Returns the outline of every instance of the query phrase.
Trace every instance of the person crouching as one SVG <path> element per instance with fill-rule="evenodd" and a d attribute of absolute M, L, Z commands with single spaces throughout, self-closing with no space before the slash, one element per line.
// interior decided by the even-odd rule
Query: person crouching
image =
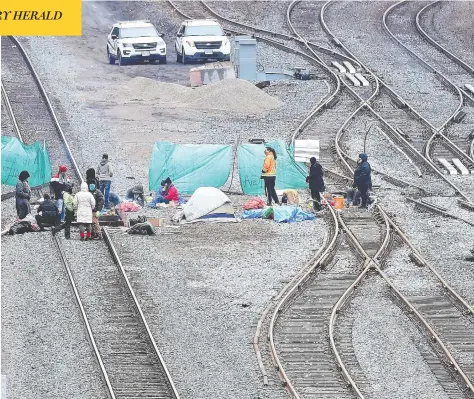
<path fill-rule="evenodd" d="M 73 202 L 74 206 L 77 216 L 77 221 L 79 224 L 80 233 L 80 237 L 81 241 L 85 241 L 85 229 L 87 232 L 87 236 L 86 240 L 91 239 L 92 210 L 96 207 L 94 196 L 89 192 L 88 186 L 86 182 L 81 182 L 81 191 L 76 194 Z"/>
<path fill-rule="evenodd" d="M 65 238 L 70 240 L 70 232 L 71 224 L 74 219 L 74 197 L 72 194 L 73 187 L 73 183 L 66 183 L 65 188 L 62 194 L 64 202 L 65 214 L 64 222 L 57 226 L 52 228 L 52 233 L 55 234 L 63 229 L 65 230 Z"/>
<path fill-rule="evenodd" d="M 43 196 L 44 200 L 39 206 L 37 210 L 38 214 L 35 217 L 38 226 L 40 227 L 41 231 L 44 231 L 44 225 L 53 226 L 51 227 L 57 226 L 60 222 L 60 213 L 58 208 L 55 203 L 51 199 L 49 194 L 45 193 Z"/>

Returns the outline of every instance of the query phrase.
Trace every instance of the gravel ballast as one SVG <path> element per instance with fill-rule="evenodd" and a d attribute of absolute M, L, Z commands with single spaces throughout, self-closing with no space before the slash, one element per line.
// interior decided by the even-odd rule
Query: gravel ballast
<path fill-rule="evenodd" d="M 426 362 L 426 353 L 430 353 L 430 358 L 436 358 L 425 339 L 401 310 L 390 299 L 386 285 L 381 278 L 374 276 L 364 280 L 347 308 L 342 312 L 338 324 L 349 324 L 344 319 L 352 319 L 352 342 L 355 355 L 360 366 L 364 371 L 365 377 L 370 386 L 373 393 L 370 397 L 395 399 L 418 398 L 443 399 L 449 397 L 445 392 Z"/>
<path fill-rule="evenodd" d="M 391 201 L 383 202 L 383 208 L 395 215 L 395 220 L 397 224 L 405 233 L 412 244 L 420 251 L 422 255 L 471 306 L 474 302 L 474 270 L 472 263 L 464 260 L 467 257 L 471 256 L 470 251 L 473 247 L 474 228 L 461 221 L 450 219 L 428 212 L 420 210 L 412 203 L 406 202 L 402 205 L 394 196 Z M 428 201 L 433 200 L 428 197 Z"/>
<path fill-rule="evenodd" d="M 113 239 L 138 296 L 176 384 L 183 398 L 284 398 L 287 394 L 278 387 L 263 387 L 257 361 L 251 345 L 257 321 L 267 302 L 304 263 L 324 240 L 324 230 L 322 218 L 316 221 L 280 225 L 270 221 L 243 221 L 238 224 L 194 224 L 182 226 L 177 229 L 161 229 L 171 234 L 154 237 L 131 236 L 120 232 L 113 232 Z"/>
<path fill-rule="evenodd" d="M 402 97 L 407 99 L 423 116 L 436 125 L 443 123 L 454 111 L 459 101 L 426 69 L 404 49 L 390 37 L 383 27 L 382 21 L 383 13 L 390 5 L 385 2 L 335 2 L 326 8 L 325 19 L 333 34 L 374 71 L 396 90 Z M 431 101 L 426 101 L 428 96 Z M 367 43 L 372 43 L 368 47 Z"/>
<path fill-rule="evenodd" d="M 9 398 L 31 399 L 35 398 L 62 399 L 66 398 L 95 399 L 108 397 L 90 344 L 87 338 L 85 328 L 64 267 L 56 254 L 56 250 L 50 232 L 2 237 L 2 375 L 6 375 L 7 384 L 6 391 Z M 34 260 L 29 256 L 34 253 Z"/>

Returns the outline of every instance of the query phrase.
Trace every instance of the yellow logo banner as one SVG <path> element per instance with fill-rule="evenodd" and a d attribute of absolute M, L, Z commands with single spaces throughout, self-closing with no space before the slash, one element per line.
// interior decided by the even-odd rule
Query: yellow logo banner
<path fill-rule="evenodd" d="M 82 33 L 82 0 L 0 0 L 0 36 L 14 35 L 15 36 L 80 36 Z"/>

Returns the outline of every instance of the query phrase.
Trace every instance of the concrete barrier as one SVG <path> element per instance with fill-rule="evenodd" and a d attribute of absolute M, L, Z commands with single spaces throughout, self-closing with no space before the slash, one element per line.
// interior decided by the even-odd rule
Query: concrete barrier
<path fill-rule="evenodd" d="M 194 87 L 200 86 L 217 82 L 226 79 L 235 79 L 236 77 L 235 72 L 233 66 L 229 63 L 211 63 L 198 67 L 190 69 L 190 78 L 191 86 Z"/>

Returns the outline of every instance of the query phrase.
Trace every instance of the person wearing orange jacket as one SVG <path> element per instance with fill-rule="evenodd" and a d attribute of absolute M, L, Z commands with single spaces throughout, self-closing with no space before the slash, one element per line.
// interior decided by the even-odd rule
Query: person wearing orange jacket
<path fill-rule="evenodd" d="M 270 147 L 266 147 L 265 152 L 265 158 L 264 163 L 262 169 L 261 177 L 264 181 L 265 185 L 265 189 L 267 197 L 267 205 L 270 206 L 272 205 L 272 198 L 276 204 L 280 205 L 280 203 L 275 189 L 276 179 L 277 161 L 276 163 L 277 157 L 276 153 L 274 149 Z"/>

